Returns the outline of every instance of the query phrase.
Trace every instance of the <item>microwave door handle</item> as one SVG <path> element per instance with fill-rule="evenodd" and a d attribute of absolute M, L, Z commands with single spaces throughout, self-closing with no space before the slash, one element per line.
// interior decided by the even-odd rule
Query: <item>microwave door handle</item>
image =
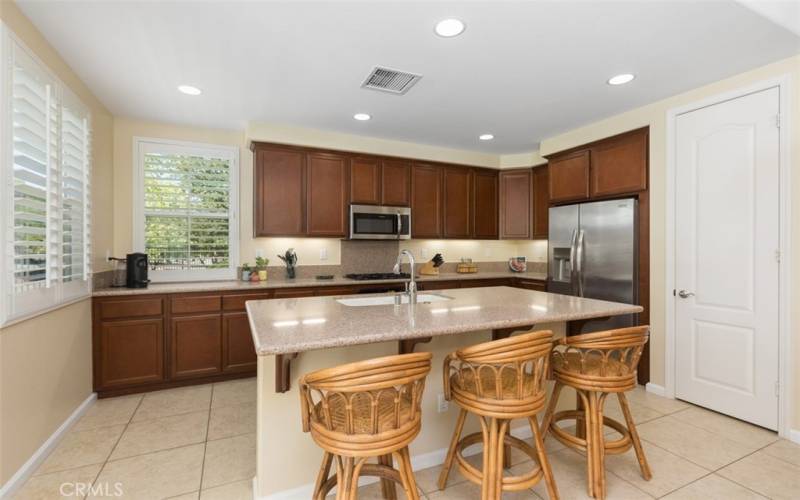
<path fill-rule="evenodd" d="M 396 214 L 397 218 L 397 237 L 398 241 L 401 237 L 402 233 L 402 217 L 400 213 L 399 212 Z"/>

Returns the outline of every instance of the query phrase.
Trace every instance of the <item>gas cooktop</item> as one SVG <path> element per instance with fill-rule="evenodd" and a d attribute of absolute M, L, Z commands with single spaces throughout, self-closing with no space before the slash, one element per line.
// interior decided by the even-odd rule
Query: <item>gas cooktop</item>
<path fill-rule="evenodd" d="M 345 277 L 349 279 L 358 280 L 379 280 L 402 279 L 410 279 L 410 273 L 402 273 L 398 274 L 392 273 L 364 273 L 362 274 L 346 274 Z"/>

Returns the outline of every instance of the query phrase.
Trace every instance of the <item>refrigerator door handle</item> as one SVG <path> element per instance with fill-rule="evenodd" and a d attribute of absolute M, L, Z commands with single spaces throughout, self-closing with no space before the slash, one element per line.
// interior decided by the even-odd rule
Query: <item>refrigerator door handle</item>
<path fill-rule="evenodd" d="M 585 233 L 583 229 L 579 230 L 577 235 L 576 250 L 577 285 L 579 298 L 584 296 L 584 264 L 585 258 L 584 237 Z"/>
<path fill-rule="evenodd" d="M 577 283 L 576 283 L 578 274 L 577 261 L 576 255 L 577 249 L 577 243 L 578 231 L 576 228 L 572 233 L 570 241 L 570 282 L 571 290 L 572 294 L 577 294 Z"/>

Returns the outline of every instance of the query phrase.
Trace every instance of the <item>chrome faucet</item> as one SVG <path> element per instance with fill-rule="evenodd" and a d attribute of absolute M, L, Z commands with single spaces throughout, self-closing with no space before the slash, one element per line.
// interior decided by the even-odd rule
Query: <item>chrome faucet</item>
<path fill-rule="evenodd" d="M 400 274 L 400 268 L 402 261 L 404 255 L 408 257 L 410 268 L 410 278 L 408 282 L 406 282 L 406 293 L 409 297 L 409 304 L 416 304 L 417 300 L 417 286 L 415 280 L 415 260 L 412 253 L 408 250 L 402 250 L 398 256 L 396 263 L 393 269 L 394 274 Z"/>

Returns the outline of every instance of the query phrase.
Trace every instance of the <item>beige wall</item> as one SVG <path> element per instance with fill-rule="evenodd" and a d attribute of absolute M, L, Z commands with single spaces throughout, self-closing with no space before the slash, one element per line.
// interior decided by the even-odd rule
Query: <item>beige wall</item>
<path fill-rule="evenodd" d="M 667 297 L 665 267 L 667 247 L 665 247 L 667 202 L 666 197 L 667 112 L 673 108 L 686 105 L 712 96 L 786 74 L 791 75 L 792 86 L 790 100 L 792 107 L 789 118 L 793 132 L 790 147 L 792 162 L 791 197 L 794 201 L 800 199 L 800 171 L 796 168 L 800 163 L 800 55 L 744 73 L 731 78 L 647 105 L 542 141 L 540 151 L 546 155 L 629 130 L 645 126 L 650 126 L 650 189 L 651 211 L 650 217 L 651 239 L 651 378 L 653 383 L 663 385 L 665 378 L 664 354 L 665 348 L 665 311 Z M 791 308 L 791 329 L 794 333 L 792 341 L 795 372 L 793 376 L 795 409 L 792 428 L 800 429 L 800 382 L 800 338 L 800 243 L 800 203 L 794 202 L 791 215 L 792 224 L 790 237 L 793 242 L 793 269 L 790 281 L 794 286 Z"/>
<path fill-rule="evenodd" d="M 92 393 L 91 370 L 91 326 L 90 301 L 86 300 L 0 330 L 0 486 L 4 484 L 84 400 Z M 0 19 L 91 109 L 93 158 L 92 193 L 93 216 L 92 243 L 95 249 L 111 247 L 112 238 L 112 137 L 113 117 L 53 49 L 13 2 L 4 0 L 0 4 Z M 104 252 L 95 250 L 93 265 L 95 271 L 107 269 Z"/>
<path fill-rule="evenodd" d="M 92 392 L 91 325 L 91 301 L 87 299 L 33 319 L 3 329 L 0 333 L 0 484 L 4 484 L 32 455 Z"/>

